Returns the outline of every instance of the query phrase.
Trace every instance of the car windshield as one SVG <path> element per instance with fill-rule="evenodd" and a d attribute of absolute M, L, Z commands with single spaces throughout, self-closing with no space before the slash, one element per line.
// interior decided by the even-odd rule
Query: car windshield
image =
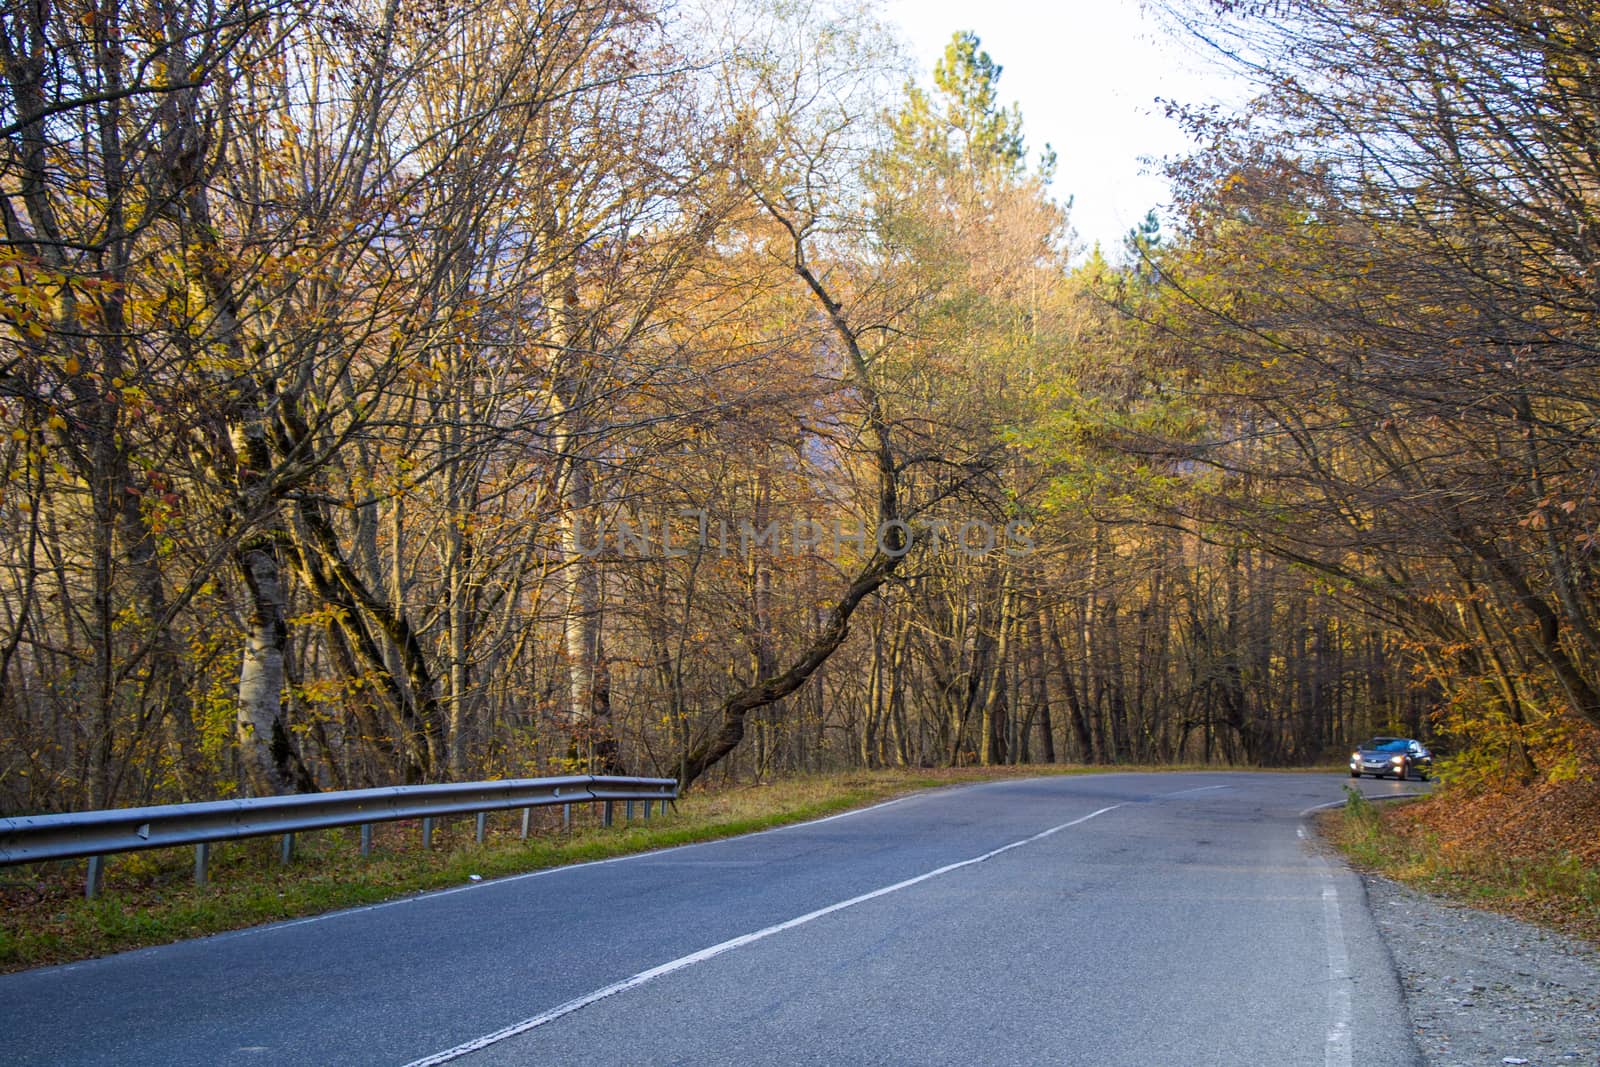
<path fill-rule="evenodd" d="M 1383 738 L 1376 738 L 1361 747 L 1367 750 L 1390 752 L 1404 752 L 1408 750 L 1408 741 L 1403 739 Z"/>

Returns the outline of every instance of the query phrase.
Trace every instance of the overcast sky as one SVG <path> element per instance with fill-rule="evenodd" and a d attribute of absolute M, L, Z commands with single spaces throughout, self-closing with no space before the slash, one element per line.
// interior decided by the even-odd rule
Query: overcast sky
<path fill-rule="evenodd" d="M 1240 100 L 1240 88 L 1189 48 L 1167 36 L 1159 22 L 1141 11 L 1141 0 L 1061 0 L 1048 4 L 1018 0 L 886 0 L 884 11 L 916 53 L 925 82 L 954 31 L 974 30 L 992 59 L 1004 67 L 999 87 L 1002 101 L 1020 103 L 1030 155 L 1049 142 L 1060 156 L 1055 189 L 1059 198 L 1074 197 L 1072 219 L 1083 247 L 1098 240 L 1108 254 L 1115 254 L 1126 231 L 1168 198 L 1165 183 L 1141 158 L 1184 152 L 1187 143 L 1177 125 L 1166 118 L 1157 97 L 1196 102 Z"/>

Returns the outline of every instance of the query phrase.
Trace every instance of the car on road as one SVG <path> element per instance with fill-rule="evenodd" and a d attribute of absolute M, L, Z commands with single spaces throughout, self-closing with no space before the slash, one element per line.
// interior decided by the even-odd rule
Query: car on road
<path fill-rule="evenodd" d="M 1414 773 L 1422 781 L 1428 780 L 1432 765 L 1432 754 L 1419 742 L 1413 739 L 1379 736 L 1361 744 L 1350 758 L 1350 776 L 1356 779 L 1367 773 L 1379 777 L 1392 776 L 1402 781 Z"/>

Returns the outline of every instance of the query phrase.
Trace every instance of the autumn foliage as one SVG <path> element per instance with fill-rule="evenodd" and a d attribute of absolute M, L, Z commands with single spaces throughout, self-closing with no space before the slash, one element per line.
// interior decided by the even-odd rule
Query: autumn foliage
<path fill-rule="evenodd" d="M 1261 95 L 1245 116 L 1190 115 L 1203 147 L 1173 168 L 1178 203 L 1111 250 L 1078 248 L 1048 150 L 1030 147 L 995 63 L 970 33 L 954 37 L 930 84 L 912 82 L 883 26 L 854 5 L 476 0 L 468 5 L 68 0 L 0 12 L 0 416 L 0 811 L 26 811 L 581 769 L 757 776 L 843 767 L 1051 761 L 1313 763 L 1373 731 L 1436 737 L 1459 776 L 1484 781 L 1560 775 L 1600 728 L 1596 279 L 1600 36 L 1591 13 L 1518 3 L 1191 4 L 1176 11 L 1258 75 Z"/>

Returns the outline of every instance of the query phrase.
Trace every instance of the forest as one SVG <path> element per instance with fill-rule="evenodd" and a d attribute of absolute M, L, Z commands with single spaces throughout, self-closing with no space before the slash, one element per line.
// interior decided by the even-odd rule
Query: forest
<path fill-rule="evenodd" d="M 1175 201 L 1113 248 L 1083 247 L 1053 176 L 1058 146 L 1033 145 L 982 42 L 957 32 L 932 75 L 910 69 L 881 12 L 841 0 L 8 0 L 0 12 L 0 813 L 81 809 L 403 783 L 614 771 L 718 782 L 842 768 L 1055 762 L 1291 766 L 1336 763 L 1374 731 L 1428 738 L 1456 778 L 1525 781 L 1577 773 L 1600 737 L 1600 6 L 1523 0 L 1167 0 L 1163 15 L 1236 66 L 1255 89 L 1242 112 L 1172 105 L 1199 147 L 1168 165 Z"/>

